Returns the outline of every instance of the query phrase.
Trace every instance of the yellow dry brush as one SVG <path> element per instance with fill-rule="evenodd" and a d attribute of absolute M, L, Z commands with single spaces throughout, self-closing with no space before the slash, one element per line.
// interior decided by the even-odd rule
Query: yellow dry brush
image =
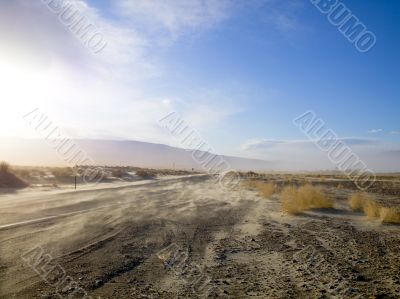
<path fill-rule="evenodd" d="M 268 198 L 270 197 L 277 192 L 277 186 L 274 184 L 270 182 L 258 181 L 248 181 L 246 184 L 247 186 L 251 188 L 255 188 L 262 196 Z"/>
<path fill-rule="evenodd" d="M 306 210 L 322 208 L 333 208 L 333 200 L 327 197 L 322 190 L 309 184 L 297 188 L 292 186 L 286 187 L 282 192 L 281 196 L 282 206 L 283 211 L 292 214 L 299 214 Z"/>
<path fill-rule="evenodd" d="M 380 218 L 383 223 L 389 223 L 400 224 L 400 208 L 392 207 L 386 207 L 381 205 L 374 199 L 372 195 L 364 192 L 356 192 L 350 196 L 348 201 L 350 206 L 353 211 L 360 211 L 364 213 L 368 218 Z"/>
<path fill-rule="evenodd" d="M 382 207 L 380 213 L 381 220 L 385 223 L 400 224 L 400 208 L 388 207 Z"/>

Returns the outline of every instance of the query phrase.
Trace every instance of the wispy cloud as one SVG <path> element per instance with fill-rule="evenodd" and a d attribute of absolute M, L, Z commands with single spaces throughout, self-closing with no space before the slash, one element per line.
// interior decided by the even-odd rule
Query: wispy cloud
<path fill-rule="evenodd" d="M 110 11 L 106 14 L 93 6 L 93 2 L 78 0 L 72 0 L 84 15 L 99 28 L 108 44 L 104 50 L 95 55 L 89 51 L 77 39 L 41 1 L 17 0 L 0 2 L 0 33 L 3 41 L 0 46 L 0 78 L 6 77 L 2 84 L 8 87 L 0 89 L 0 97 L 8 99 L 10 103 L 7 108 L 7 117 L 0 119 L 0 135 L 6 132 L 17 132 L 23 136 L 32 136 L 22 123 L 14 122 L 21 117 L 21 107 L 35 108 L 39 107 L 56 119 L 58 123 L 70 133 L 71 137 L 88 137 L 95 138 L 110 137 L 159 142 L 167 142 L 164 138 L 164 132 L 157 127 L 157 120 L 172 110 L 180 110 L 185 118 L 199 129 L 212 126 L 237 111 L 237 107 L 229 103 L 231 93 L 222 87 L 204 86 L 191 86 L 192 93 L 189 98 L 180 91 L 155 91 L 154 86 L 149 86 L 148 79 L 160 79 L 167 76 L 164 64 L 159 58 L 159 38 L 168 35 L 171 43 L 188 32 L 200 31 L 212 28 L 230 16 L 234 2 L 229 0 L 157 1 L 132 1 L 116 0 L 113 4 L 118 12 Z M 15 84 L 16 78 L 24 82 L 24 88 L 15 89 Z M 14 72 L 5 74 L 7 68 Z"/>
<path fill-rule="evenodd" d="M 375 134 L 378 133 L 383 132 L 383 129 L 371 129 L 367 131 L 367 132 L 371 134 Z"/>
<path fill-rule="evenodd" d="M 400 133 L 400 131 L 396 130 L 394 130 L 390 132 L 390 134 L 395 135 L 399 135 Z"/>
<path fill-rule="evenodd" d="M 303 8 L 304 2 L 296 0 L 288 1 L 282 1 L 270 0 L 268 1 L 262 1 L 265 6 L 265 9 L 268 9 L 269 12 L 266 16 L 266 20 L 270 22 L 276 28 L 282 32 L 288 32 L 298 30 L 304 28 L 304 23 L 299 21 L 297 17 L 298 12 Z"/>
<path fill-rule="evenodd" d="M 158 0 L 151 0 L 153 1 L 143 0 L 132 1 L 126 0 L 116 0 L 115 4 L 120 14 L 130 19 L 132 23 L 137 25 L 139 20 L 145 27 L 140 26 L 147 31 L 161 31 L 168 34 L 171 38 L 175 39 L 188 32 L 198 31 L 211 28 L 229 17 L 234 1 L 230 0 L 176 0 L 172 1 Z"/>

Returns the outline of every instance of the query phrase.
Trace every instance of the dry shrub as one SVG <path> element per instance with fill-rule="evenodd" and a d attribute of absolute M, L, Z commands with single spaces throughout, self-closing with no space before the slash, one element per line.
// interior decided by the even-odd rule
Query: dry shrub
<path fill-rule="evenodd" d="M 400 208 L 388 207 L 382 207 L 380 212 L 380 216 L 383 223 L 389 223 L 396 224 L 400 224 Z"/>
<path fill-rule="evenodd" d="M 125 172 L 123 170 L 119 169 L 113 169 L 111 172 L 112 176 L 118 178 L 122 178 L 125 174 Z"/>
<path fill-rule="evenodd" d="M 333 200 L 329 198 L 319 189 L 309 184 L 302 186 L 298 189 L 298 193 L 299 197 L 300 198 L 303 205 L 304 209 L 327 208 L 333 208 Z"/>
<path fill-rule="evenodd" d="M 258 181 L 246 181 L 242 184 L 246 187 L 250 188 L 255 189 L 263 196 L 267 198 L 270 197 L 277 192 L 277 186 L 274 184 L 270 182 Z"/>
<path fill-rule="evenodd" d="M 372 198 L 372 196 L 363 192 L 357 192 L 352 195 L 349 199 L 349 203 L 353 211 L 362 211 L 367 217 L 372 218 L 380 218 L 383 223 L 391 223 L 400 224 L 400 208 L 392 207 L 383 207 Z"/>
<path fill-rule="evenodd" d="M 0 188 L 8 188 L 15 189 L 24 188 L 28 186 L 28 184 L 22 180 L 12 173 L 7 171 L 0 171 Z"/>
<path fill-rule="evenodd" d="M 353 211 L 363 211 L 363 208 L 367 202 L 371 200 L 369 195 L 364 192 L 356 192 L 351 195 L 348 201 L 350 206 Z"/>
<path fill-rule="evenodd" d="M 348 201 L 350 206 L 353 211 L 361 211 L 365 214 L 370 218 L 376 218 L 380 217 L 380 211 L 381 207 L 379 205 L 372 197 L 372 196 L 364 192 L 356 192 L 351 195 Z"/>
<path fill-rule="evenodd" d="M 309 184 L 307 184 L 297 189 L 290 186 L 285 188 L 282 193 L 281 197 L 282 203 L 282 207 L 284 211 L 290 214 L 296 214 L 300 213 L 305 210 L 315 209 L 322 208 L 333 208 L 333 200 L 329 198 L 319 189 Z"/>
<path fill-rule="evenodd" d="M 256 182 L 255 186 L 258 191 L 265 197 L 269 197 L 276 193 L 276 189 L 277 189 L 276 185 L 270 182 L 268 183 L 260 182 Z"/>
<path fill-rule="evenodd" d="M 1 162 L 0 163 L 0 172 L 7 173 L 8 173 L 10 169 L 10 165 L 7 162 L 3 161 Z"/>
<path fill-rule="evenodd" d="M 381 207 L 373 200 L 368 200 L 363 207 L 363 210 L 367 217 L 372 218 L 378 218 L 380 217 Z"/>
<path fill-rule="evenodd" d="M 284 211 L 290 214 L 298 214 L 302 211 L 297 201 L 297 189 L 292 186 L 288 186 L 283 189 L 283 190 L 281 194 L 282 207 L 283 211 Z"/>
<path fill-rule="evenodd" d="M 18 170 L 14 170 L 14 173 L 18 176 L 24 178 L 29 178 L 30 176 L 30 171 L 26 169 L 16 169 Z"/>
<path fill-rule="evenodd" d="M 157 175 L 155 173 L 149 170 L 141 169 L 136 171 L 136 175 L 137 175 L 142 178 L 145 179 L 149 178 L 153 178 Z"/>

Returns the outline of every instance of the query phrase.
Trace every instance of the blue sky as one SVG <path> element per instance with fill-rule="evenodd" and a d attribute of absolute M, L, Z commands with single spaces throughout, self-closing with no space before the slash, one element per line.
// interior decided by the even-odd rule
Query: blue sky
<path fill-rule="evenodd" d="M 377 34 L 378 42 L 375 48 L 368 53 L 361 54 L 332 26 L 322 14 L 305 0 L 293 10 L 287 12 L 289 20 L 293 24 L 287 28 L 280 24 L 272 24 L 267 19 L 270 10 L 266 4 L 261 11 L 250 8 L 243 14 L 238 15 L 189 45 L 182 42 L 166 52 L 166 60 L 177 72 L 174 82 L 186 82 L 190 78 L 190 83 L 219 88 L 226 85 L 235 93 L 235 88 L 245 88 L 248 96 L 237 104 L 243 107 L 243 111 L 230 118 L 226 125 L 235 128 L 231 136 L 236 140 L 238 131 L 247 138 L 254 136 L 267 136 L 271 138 L 301 138 L 301 132 L 295 130 L 290 122 L 292 118 L 308 109 L 314 110 L 342 136 L 360 136 L 371 137 L 366 131 L 375 128 L 383 129 L 387 132 L 398 129 L 400 124 L 398 120 L 400 87 L 398 83 L 400 61 L 397 56 L 400 51 L 399 38 L 395 31 L 400 6 L 393 1 L 392 7 L 386 4 L 384 10 L 377 1 L 372 1 L 370 5 L 348 3 L 350 8 Z M 399 137 L 388 134 L 381 134 L 380 138 L 396 140 Z M 394 12 L 397 6 L 397 16 Z"/>
<path fill-rule="evenodd" d="M 19 119 L 23 111 L 39 107 L 47 112 L 70 137 L 85 138 L 128 139 L 162 143 L 179 146 L 157 123 L 158 119 L 170 111 L 178 111 L 219 153 L 274 160 L 276 152 L 290 150 L 278 148 L 253 151 L 246 149 L 249 142 L 264 144 L 269 140 L 276 141 L 292 141 L 305 140 L 306 136 L 292 124 L 292 119 L 308 110 L 312 110 L 332 128 L 340 137 L 373 140 L 364 151 L 371 157 L 380 155 L 384 149 L 395 151 L 399 150 L 400 134 L 399 110 L 400 46 L 400 1 L 342 1 L 377 37 L 376 46 L 366 53 L 360 53 L 309 0 L 280 1 L 276 0 L 178 0 L 172 1 L 152 0 L 106 0 L 70 1 L 80 7 L 80 12 L 98 26 L 108 42 L 107 47 L 101 53 L 94 55 L 72 34 L 44 4 L 25 0 L 17 0 L 0 3 L 0 33 L 4 42 L 0 47 L 1 79 L 9 88 L 3 91 L 2 99 L 9 98 L 7 111 L 2 110 L 2 136 L 36 137 Z M 301 149 L 300 156 L 307 150 Z M 293 157 L 293 151 L 286 154 Z"/>

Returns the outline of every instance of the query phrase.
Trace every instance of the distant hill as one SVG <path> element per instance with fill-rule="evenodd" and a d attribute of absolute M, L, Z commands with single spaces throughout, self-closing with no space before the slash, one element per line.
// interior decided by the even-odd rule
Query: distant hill
<path fill-rule="evenodd" d="M 93 140 L 85 139 L 71 140 L 80 148 L 86 151 L 88 155 L 94 160 L 96 165 L 126 165 L 143 167 L 164 168 L 189 169 L 203 170 L 205 169 L 192 158 L 192 152 L 187 150 L 166 145 L 136 141 Z M 64 156 L 60 155 L 48 144 L 44 141 L 39 139 L 3 138 L 0 144 L 0 158 L 9 162 L 15 165 L 38 165 L 49 166 L 66 165 L 63 160 Z M 224 160 L 228 162 L 233 169 L 246 171 L 248 170 L 261 171 L 265 171 L 273 169 L 275 163 L 263 160 L 226 156 L 221 156 Z"/>

